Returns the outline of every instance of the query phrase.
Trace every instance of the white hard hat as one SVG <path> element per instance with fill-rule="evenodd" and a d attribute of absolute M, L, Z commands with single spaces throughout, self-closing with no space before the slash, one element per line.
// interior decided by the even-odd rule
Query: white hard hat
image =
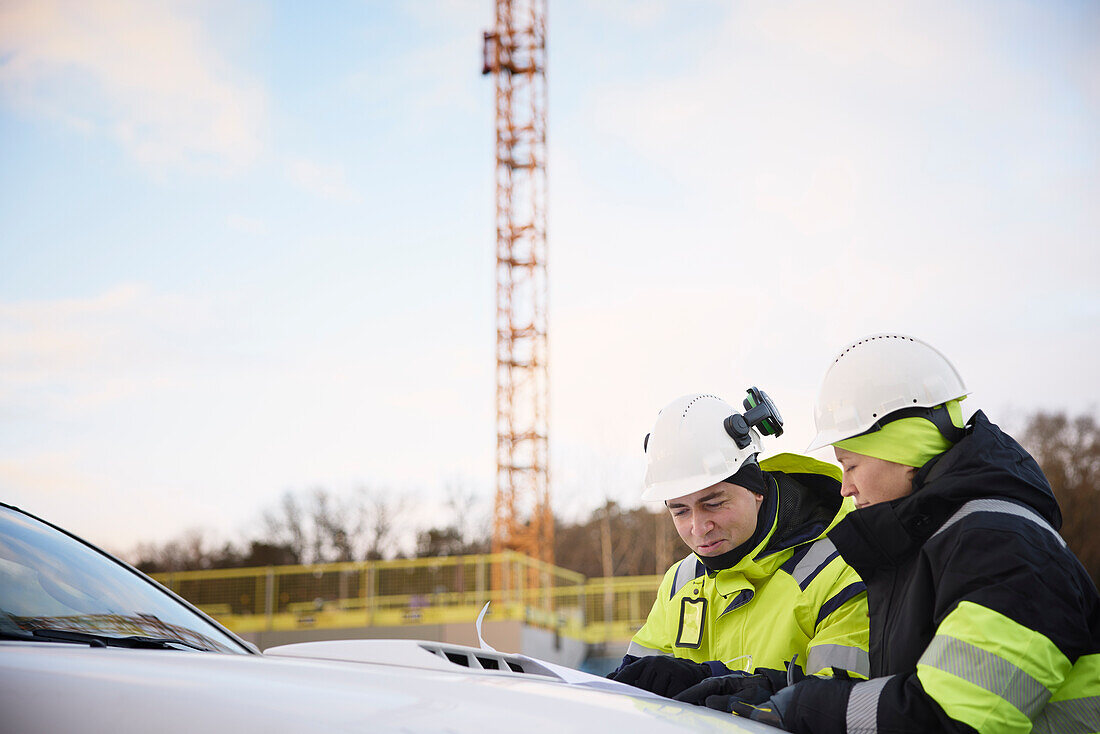
<path fill-rule="evenodd" d="M 933 407 L 969 393 L 957 370 L 942 353 L 919 339 L 899 334 L 875 334 L 856 341 L 842 350 L 826 373 L 815 407 L 815 426 L 817 433 L 807 452 L 866 432 L 885 417 L 904 408 Z"/>
<path fill-rule="evenodd" d="M 705 394 L 692 394 L 677 398 L 660 411 L 652 431 L 646 438 L 647 468 L 642 499 L 648 501 L 663 501 L 687 495 L 713 485 L 733 475 L 745 462 L 761 450 L 761 436 L 756 428 L 741 421 L 741 447 L 725 425 L 726 420 L 737 414 L 733 407 L 716 396 Z"/>

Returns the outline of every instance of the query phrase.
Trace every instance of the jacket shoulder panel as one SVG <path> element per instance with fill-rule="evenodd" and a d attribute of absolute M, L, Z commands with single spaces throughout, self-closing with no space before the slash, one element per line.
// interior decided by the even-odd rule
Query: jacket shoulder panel
<path fill-rule="evenodd" d="M 800 474 L 817 475 L 831 478 L 839 487 L 842 477 L 841 469 L 835 465 L 802 455 L 790 453 L 782 453 L 760 461 L 759 465 L 762 470 L 768 472 L 780 472 L 788 474 Z"/>
<path fill-rule="evenodd" d="M 668 594 L 670 600 L 675 597 L 677 593 L 695 579 L 705 574 L 706 569 L 693 552 L 690 554 L 673 567 L 675 570 Z"/>
<path fill-rule="evenodd" d="M 831 541 L 826 537 L 795 548 L 791 556 L 780 566 L 780 570 L 785 572 L 792 576 L 801 589 L 805 591 L 812 581 L 835 559 L 839 557 L 839 552 Z"/>
<path fill-rule="evenodd" d="M 1006 500 L 981 499 L 966 503 L 924 544 L 921 554 L 933 576 L 929 579 L 934 596 L 933 623 L 938 625 L 963 602 L 972 602 L 1001 614 L 1021 625 L 1042 634 L 1071 659 L 1095 649 L 1092 629 L 1100 615 L 1100 597 L 1083 567 L 1051 525 L 1030 509 Z"/>
<path fill-rule="evenodd" d="M 1048 532 L 1061 547 L 1066 548 L 1066 542 L 1058 533 L 1049 522 L 1032 509 L 1010 501 L 992 498 L 971 500 L 963 505 L 934 533 L 932 537 L 939 535 L 954 525 L 973 515 L 980 513 L 998 513 L 1004 515 L 1008 515 L 1023 519 Z"/>

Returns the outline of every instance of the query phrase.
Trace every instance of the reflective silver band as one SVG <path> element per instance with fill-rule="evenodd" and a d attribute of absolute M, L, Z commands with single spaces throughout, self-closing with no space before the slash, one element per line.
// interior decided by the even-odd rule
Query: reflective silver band
<path fill-rule="evenodd" d="M 813 646 L 809 651 L 805 671 L 808 675 L 828 667 L 835 667 L 866 678 L 869 674 L 870 665 L 868 652 L 857 647 L 828 644 Z"/>
<path fill-rule="evenodd" d="M 804 588 L 808 579 L 829 557 L 837 552 L 833 543 L 826 538 L 814 542 L 810 549 L 798 563 L 791 574 L 800 587 Z"/>
<path fill-rule="evenodd" d="M 694 554 L 690 554 L 680 562 L 675 575 L 670 596 L 670 600 L 682 589 L 689 583 L 704 573 L 699 570 L 702 564 L 698 560 Z"/>
<path fill-rule="evenodd" d="M 1033 734 L 1094 734 L 1100 731 L 1100 696 L 1080 698 L 1049 702 L 1035 720 L 1032 729 Z"/>
<path fill-rule="evenodd" d="M 884 687 L 894 676 L 889 676 L 858 683 L 852 687 L 849 697 L 846 718 L 846 726 L 847 734 L 877 734 L 878 730 L 877 717 L 879 698 Z"/>
<path fill-rule="evenodd" d="M 626 654 L 641 658 L 644 657 L 659 655 L 667 655 L 668 653 L 641 645 L 633 641 L 630 641 Z"/>
<path fill-rule="evenodd" d="M 1020 505 L 1003 500 L 989 499 L 979 499 L 967 502 L 936 531 L 932 537 L 941 533 L 949 527 L 967 516 L 979 512 L 995 512 L 1012 515 L 1029 520 L 1050 532 L 1064 548 L 1066 542 L 1048 522 L 1034 511 Z"/>
<path fill-rule="evenodd" d="M 1024 670 L 1003 658 L 964 641 L 945 635 L 936 635 L 919 659 L 918 664 L 938 669 L 982 688 L 1012 704 L 1030 719 L 1034 719 L 1051 697 L 1052 692 Z M 934 697 L 934 693 L 927 691 Z"/>

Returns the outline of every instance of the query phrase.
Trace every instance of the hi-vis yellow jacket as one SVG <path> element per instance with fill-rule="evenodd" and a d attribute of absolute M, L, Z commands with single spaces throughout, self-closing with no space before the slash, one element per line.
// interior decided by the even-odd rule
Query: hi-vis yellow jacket
<path fill-rule="evenodd" d="M 646 622 L 632 639 L 626 654 L 638 656 L 665 654 L 700 662 L 719 661 L 732 670 L 785 669 L 792 660 L 808 674 L 831 674 L 834 667 L 865 679 L 869 673 L 867 589 L 856 573 L 843 561 L 825 534 L 854 507 L 839 495 L 840 470 L 829 464 L 795 454 L 782 454 L 760 463 L 769 491 L 759 512 L 769 528 L 761 542 L 732 568 L 710 573 L 693 553 L 667 570 Z"/>

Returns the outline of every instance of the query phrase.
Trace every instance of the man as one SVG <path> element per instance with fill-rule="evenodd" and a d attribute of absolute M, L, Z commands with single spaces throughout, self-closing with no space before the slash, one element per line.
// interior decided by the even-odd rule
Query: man
<path fill-rule="evenodd" d="M 839 557 L 823 534 L 852 508 L 838 495 L 840 472 L 830 464 L 786 453 L 757 464 L 762 435 L 781 434 L 783 421 L 766 395 L 753 387 L 745 401 L 744 416 L 714 395 L 687 395 L 663 408 L 645 445 L 648 464 L 643 499 L 664 502 L 683 541 L 694 551 L 667 571 L 647 621 L 632 639 L 622 666 L 610 677 L 671 697 L 709 677 L 739 671 L 745 682 L 760 691 L 764 698 L 805 673 L 831 672 L 834 667 L 864 678 L 867 673 L 867 609 L 864 583 Z"/>
<path fill-rule="evenodd" d="M 843 350 L 825 375 L 815 413 L 818 434 L 810 449 L 832 444 L 844 474 L 842 492 L 859 506 L 827 536 L 867 583 L 870 606 L 870 681 L 808 678 L 761 703 L 757 690 L 742 691 L 738 681 L 729 679 L 707 683 L 683 694 L 690 699 L 799 732 L 1023 732 L 1100 733 L 1100 597 L 1092 581 L 1057 532 L 1062 517 L 1050 487 L 1034 459 L 979 411 L 964 426 L 959 401 L 969 392 L 952 364 L 931 346 L 911 337 L 887 333 L 858 340 Z"/>

